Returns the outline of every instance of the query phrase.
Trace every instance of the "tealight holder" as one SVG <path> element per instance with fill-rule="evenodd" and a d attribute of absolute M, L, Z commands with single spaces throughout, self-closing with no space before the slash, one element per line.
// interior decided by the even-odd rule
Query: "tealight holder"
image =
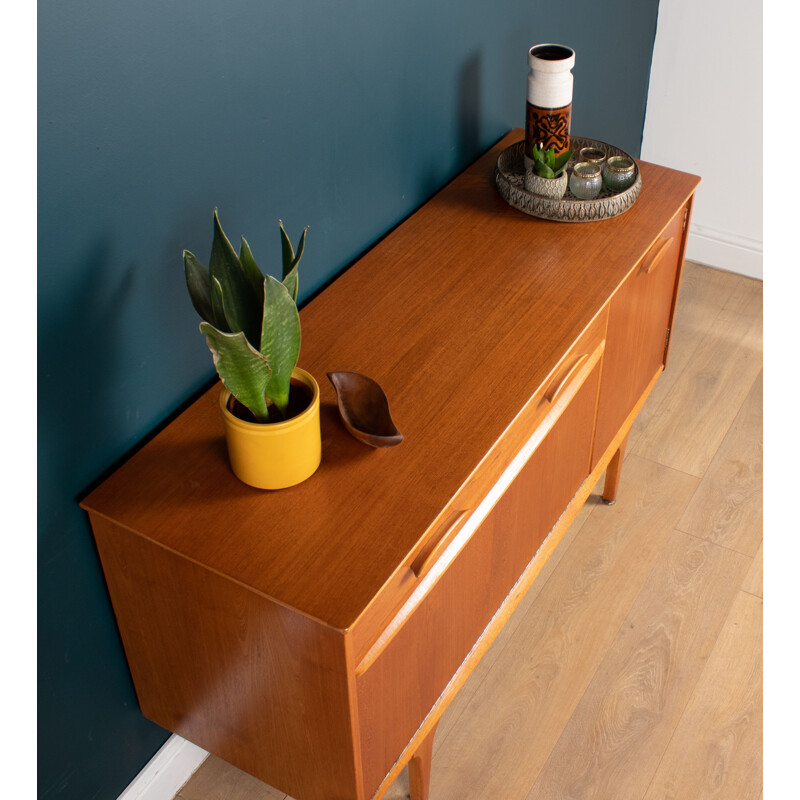
<path fill-rule="evenodd" d="M 578 198 L 584 200 L 591 200 L 596 198 L 599 194 L 603 185 L 603 181 L 601 168 L 599 164 L 587 162 L 580 162 L 574 166 L 569 179 L 569 188 L 573 195 Z"/>
<path fill-rule="evenodd" d="M 636 175 L 635 166 L 633 159 L 626 156 L 613 156 L 607 159 L 602 171 L 603 181 L 608 189 L 613 192 L 618 193 L 623 191 L 628 188 L 634 183 Z"/>
<path fill-rule="evenodd" d="M 599 165 L 601 169 L 606 159 L 606 153 L 601 149 L 594 147 L 583 147 L 579 153 L 579 162 L 586 162 Z"/>

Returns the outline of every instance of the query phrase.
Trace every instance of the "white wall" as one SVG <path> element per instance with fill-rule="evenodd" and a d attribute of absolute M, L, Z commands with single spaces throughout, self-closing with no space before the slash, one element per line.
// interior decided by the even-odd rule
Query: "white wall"
<path fill-rule="evenodd" d="M 697 192 L 687 250 L 689 260 L 754 277 L 763 278 L 762 179 L 762 5 L 760 0 L 660 0 L 659 11 L 642 145 L 642 159 L 702 176 L 703 182 Z"/>

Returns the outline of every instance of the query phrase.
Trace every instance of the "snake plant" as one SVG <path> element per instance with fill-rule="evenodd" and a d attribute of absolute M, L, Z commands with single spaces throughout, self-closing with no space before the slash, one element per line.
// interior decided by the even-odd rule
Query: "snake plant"
<path fill-rule="evenodd" d="M 303 253 L 308 225 L 304 230 L 295 251 L 281 221 L 279 221 L 283 266 L 281 281 L 263 273 L 257 265 L 247 241 L 242 237 L 238 256 L 223 231 L 215 208 L 213 244 L 207 268 L 188 250 L 183 251 L 186 282 L 193 306 L 202 319 L 200 330 L 206 337 L 219 376 L 225 386 L 240 403 L 248 408 L 259 422 L 269 422 L 271 405 L 283 416 L 288 406 L 291 373 L 297 363 L 301 340 L 300 321 L 296 304 L 298 289 L 298 265 Z"/>
<path fill-rule="evenodd" d="M 534 168 L 538 176 L 546 178 L 556 178 L 562 173 L 573 153 L 573 150 L 567 150 L 556 158 L 554 146 L 545 151 L 540 144 L 533 147 Z"/>

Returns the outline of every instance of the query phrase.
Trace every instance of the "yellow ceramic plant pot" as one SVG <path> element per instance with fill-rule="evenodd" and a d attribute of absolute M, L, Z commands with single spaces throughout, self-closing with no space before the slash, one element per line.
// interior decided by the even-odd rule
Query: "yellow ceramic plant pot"
<path fill-rule="evenodd" d="M 223 387 L 220 396 L 220 406 L 224 423 L 230 464 L 235 475 L 246 484 L 260 489 L 279 489 L 295 485 L 305 480 L 315 472 L 321 461 L 320 404 L 319 386 L 313 376 L 301 369 L 295 368 L 291 377 L 303 383 L 312 393 L 311 402 L 303 412 L 288 420 L 274 423 L 255 423 L 241 420 L 228 410 L 229 391 Z"/>

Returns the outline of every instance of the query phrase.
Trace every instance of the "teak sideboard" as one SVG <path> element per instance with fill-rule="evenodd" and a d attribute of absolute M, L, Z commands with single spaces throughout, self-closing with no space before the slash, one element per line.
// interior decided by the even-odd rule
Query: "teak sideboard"
<path fill-rule="evenodd" d="M 379 797 L 408 763 L 413 800 L 427 797 L 434 729 L 442 713 L 532 583 L 591 490 L 605 473 L 604 499 L 615 500 L 627 434 L 667 360 L 692 202 L 700 178 L 640 161 L 643 191 L 630 211 L 609 220 L 576 224 L 550 222 L 525 215 L 506 204 L 493 186 L 493 171 L 499 152 L 524 135 L 516 129 L 419 209 L 302 309 L 303 340 L 300 364 L 317 377 L 322 391 L 323 464 L 307 482 L 278 492 L 258 491 L 238 481 L 228 467 L 215 385 L 82 501 L 88 511 L 142 712 L 148 718 L 299 800 L 366 800 Z M 363 372 L 382 384 L 404 441 L 397 447 L 374 451 L 352 438 L 341 425 L 327 371 Z"/>

